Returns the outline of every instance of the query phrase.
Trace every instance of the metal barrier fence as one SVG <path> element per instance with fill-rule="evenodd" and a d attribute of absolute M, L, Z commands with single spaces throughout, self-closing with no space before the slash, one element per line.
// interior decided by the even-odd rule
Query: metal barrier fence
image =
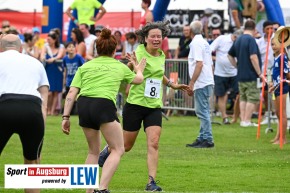
<path fill-rule="evenodd" d="M 164 86 L 163 91 L 163 109 L 178 110 L 190 111 L 194 111 L 194 103 L 193 98 L 192 96 L 188 96 L 185 92 L 179 90 L 175 90 Z M 167 59 L 165 63 L 165 74 L 172 82 L 182 84 L 189 84 L 190 79 L 188 71 L 188 62 L 187 60 L 179 59 Z"/>
<path fill-rule="evenodd" d="M 163 109 L 170 110 L 194 111 L 194 103 L 193 98 L 192 96 L 188 96 L 185 92 L 179 90 L 175 90 L 171 88 L 164 86 L 163 87 Z M 179 59 L 167 59 L 165 63 L 165 74 L 172 82 L 182 84 L 189 84 L 190 78 L 189 79 L 188 68 L 188 62 L 187 60 Z M 117 108 L 119 113 L 121 114 L 122 108 L 125 102 L 126 98 L 125 94 L 126 84 L 125 86 L 122 82 L 120 89 L 120 90 L 117 96 Z M 120 60 L 121 63 L 127 64 L 128 60 Z M 57 62 L 61 64 L 63 60 L 57 60 Z M 45 63 L 44 61 L 44 65 L 45 67 Z"/>

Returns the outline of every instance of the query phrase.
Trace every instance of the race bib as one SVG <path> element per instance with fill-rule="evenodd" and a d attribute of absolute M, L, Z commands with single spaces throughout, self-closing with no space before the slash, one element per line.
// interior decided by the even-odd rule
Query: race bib
<path fill-rule="evenodd" d="M 145 91 L 144 96 L 151 98 L 160 98 L 161 82 L 161 80 L 154 79 L 148 78 L 147 77 L 146 82 Z"/>

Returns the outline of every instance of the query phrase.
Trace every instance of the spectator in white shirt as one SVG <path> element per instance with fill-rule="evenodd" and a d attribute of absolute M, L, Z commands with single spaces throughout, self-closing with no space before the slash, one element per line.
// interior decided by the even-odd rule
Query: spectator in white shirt
<path fill-rule="evenodd" d="M 132 54 L 136 49 L 139 44 L 137 40 L 137 37 L 135 33 L 133 32 L 129 32 L 124 36 L 126 37 L 126 41 L 124 43 L 124 47 L 122 55 L 122 59 L 125 59 L 127 53 Z"/>
<path fill-rule="evenodd" d="M 21 140 L 24 159 L 24 164 L 40 164 L 40 157 L 44 136 L 49 82 L 45 70 L 41 62 L 34 58 L 22 53 L 21 41 L 17 35 L 9 34 L 1 38 L 0 36 L 0 63 L 0 83 L 1 81 L 0 91 L 0 155 L 11 136 L 15 133 L 18 134 Z M 25 193 L 40 193 L 40 189 L 25 189 Z"/>
<path fill-rule="evenodd" d="M 238 92 L 238 84 L 236 74 L 237 76 L 237 69 L 232 65 L 227 56 L 229 50 L 232 46 L 237 37 L 242 34 L 242 30 L 237 30 L 232 34 L 225 35 L 221 35 L 214 40 L 210 46 L 212 52 L 215 52 L 216 56 L 215 57 L 215 63 L 214 76 L 215 86 L 214 90 L 215 94 L 218 98 L 218 107 L 223 119 L 223 124 L 230 124 L 226 111 L 226 107 L 228 96 L 228 90 L 234 92 L 234 97 Z"/>
<path fill-rule="evenodd" d="M 80 24 L 79 28 L 83 35 L 85 43 L 87 54 L 90 47 L 90 44 L 98 37 L 94 36 L 96 35 L 90 34 L 89 30 L 89 26 L 87 24 L 84 23 Z"/>
<path fill-rule="evenodd" d="M 192 89 L 194 93 L 195 109 L 197 116 L 200 120 L 200 131 L 198 136 L 195 141 L 191 144 L 187 144 L 186 147 L 203 148 L 210 148 L 214 147 L 211 122 L 210 115 L 210 104 L 209 100 L 212 94 L 214 82 L 213 73 L 213 63 L 211 55 L 211 51 L 210 47 L 208 43 L 201 34 L 203 29 L 201 21 L 193 21 L 190 25 L 191 31 L 193 35 L 192 43 L 191 41 L 190 46 L 190 50 L 188 58 L 189 74 L 191 79 L 189 85 L 190 89 Z"/>

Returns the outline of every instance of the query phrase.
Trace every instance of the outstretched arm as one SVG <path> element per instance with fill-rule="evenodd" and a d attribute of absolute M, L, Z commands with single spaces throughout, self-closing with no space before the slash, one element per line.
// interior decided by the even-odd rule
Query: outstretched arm
<path fill-rule="evenodd" d="M 162 81 L 165 86 L 166 84 L 166 86 L 171 88 L 175 90 L 177 89 L 180 90 L 189 92 L 190 90 L 189 86 L 184 84 L 176 84 L 174 83 L 170 80 L 164 75 L 163 76 L 163 81 Z"/>
<path fill-rule="evenodd" d="M 134 54 L 129 54 L 128 52 L 126 57 L 129 61 L 127 65 L 130 69 L 135 71 L 136 72 L 136 76 L 132 82 L 134 84 L 140 84 L 142 83 L 144 79 L 143 72 L 146 66 L 146 58 L 142 58 L 140 62 L 138 64 L 137 58 L 135 52 L 132 53 Z"/>

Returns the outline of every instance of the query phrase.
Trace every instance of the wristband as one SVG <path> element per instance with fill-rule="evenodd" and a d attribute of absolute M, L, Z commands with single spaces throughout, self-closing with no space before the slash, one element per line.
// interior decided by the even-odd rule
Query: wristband
<path fill-rule="evenodd" d="M 167 87 L 171 87 L 172 83 L 172 81 L 170 79 L 166 85 Z"/>
<path fill-rule="evenodd" d="M 70 118 L 70 115 L 62 115 L 62 118 Z"/>

